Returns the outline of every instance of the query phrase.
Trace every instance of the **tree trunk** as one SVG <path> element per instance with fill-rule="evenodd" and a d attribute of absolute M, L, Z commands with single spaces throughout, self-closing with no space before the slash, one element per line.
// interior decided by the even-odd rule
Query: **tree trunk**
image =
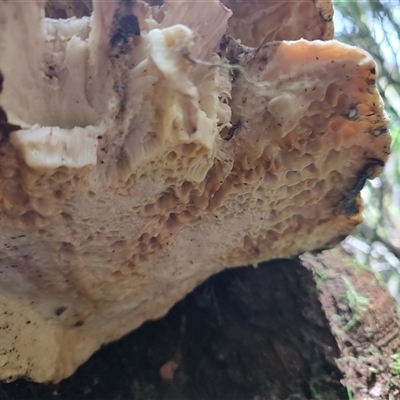
<path fill-rule="evenodd" d="M 169 399 L 261 400 L 340 399 L 400 399 L 400 380 L 396 374 L 400 370 L 392 356 L 400 346 L 399 325 L 395 305 L 377 276 L 370 271 L 357 265 L 339 248 L 318 254 L 306 254 L 290 260 L 278 260 L 262 264 L 256 268 L 249 267 L 228 270 L 208 280 L 173 308 L 163 319 L 147 323 L 123 339 L 100 350 L 70 378 L 57 385 L 40 385 L 21 380 L 8 384 L 0 384 L 0 399 L 63 399 L 67 400 L 100 399 L 142 400 Z"/>

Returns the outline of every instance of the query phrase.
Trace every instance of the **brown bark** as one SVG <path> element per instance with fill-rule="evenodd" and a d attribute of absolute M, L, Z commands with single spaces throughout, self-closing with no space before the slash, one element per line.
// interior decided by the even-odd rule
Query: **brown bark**
<path fill-rule="evenodd" d="M 291 260 L 279 260 L 266 263 L 256 268 L 251 267 L 228 270 L 210 279 L 179 303 L 161 320 L 147 323 L 139 329 L 121 340 L 104 348 L 96 354 L 70 378 L 57 385 L 40 385 L 22 381 L 0 385 L 0 399 L 136 399 L 200 399 L 243 400 L 348 399 L 348 390 L 343 385 L 352 390 L 354 399 L 398 399 L 399 378 L 393 373 L 391 357 L 400 345 L 398 320 L 394 303 L 373 273 L 353 264 L 350 258 L 338 247 L 333 251 L 317 254 L 306 254 Z M 354 306 L 351 295 L 365 300 Z"/>
<path fill-rule="evenodd" d="M 320 289 L 319 298 L 340 352 L 340 357 L 336 360 L 339 367 L 344 374 L 343 383 L 354 391 L 354 400 L 385 399 L 400 399 L 400 380 L 393 367 L 394 361 L 391 356 L 395 354 L 400 347 L 400 339 L 399 320 L 395 303 L 388 293 L 380 277 L 368 269 L 356 263 L 339 247 L 334 250 L 317 255 L 306 254 L 300 257 L 304 265 L 312 270 Z M 353 288 L 359 297 L 366 298 L 365 307 L 361 305 L 350 307 L 351 292 Z M 350 288 L 346 282 L 346 278 L 351 284 Z M 357 308 L 362 311 L 357 316 Z"/>

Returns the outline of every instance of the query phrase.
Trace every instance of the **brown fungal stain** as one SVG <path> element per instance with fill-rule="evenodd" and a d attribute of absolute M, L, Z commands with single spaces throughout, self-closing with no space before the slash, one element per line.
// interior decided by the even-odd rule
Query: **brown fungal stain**
<path fill-rule="evenodd" d="M 0 107 L 0 144 L 8 140 L 10 133 L 17 130 L 21 129 L 21 127 L 17 125 L 15 125 L 8 123 L 8 119 L 6 114 L 4 110 Z M 0 89 L 2 85 L 2 76 L 0 76 Z"/>
<path fill-rule="evenodd" d="M 225 57 L 231 65 L 240 64 L 240 59 L 246 54 L 250 52 L 250 48 L 247 48 L 238 44 L 238 43 L 235 39 L 228 35 L 225 35 L 221 41 L 219 50 L 219 55 Z M 237 73 L 238 75 L 238 71 L 231 71 Z"/>
<path fill-rule="evenodd" d="M 220 42 L 220 52 L 223 53 L 225 52 L 228 47 L 230 41 L 233 40 L 230 36 L 226 35 L 224 35 Z"/>
<path fill-rule="evenodd" d="M 223 138 L 227 141 L 231 140 L 238 130 L 242 127 L 242 123 L 240 119 L 238 122 L 233 125 L 232 126 L 229 130 L 227 136 Z"/>
<path fill-rule="evenodd" d="M 378 171 L 384 166 L 384 162 L 382 160 L 374 159 L 369 159 L 367 164 L 359 171 L 356 177 L 356 181 L 352 188 L 348 192 L 342 199 L 339 203 L 338 208 L 339 212 L 347 216 L 351 216 L 355 215 L 359 213 L 361 208 L 361 202 L 359 194 L 361 190 L 364 186 L 367 179 L 370 179 L 376 176 Z"/>
<path fill-rule="evenodd" d="M 135 15 L 131 14 L 131 15 L 124 16 L 120 18 L 115 32 L 110 41 L 111 47 L 119 49 L 121 53 L 126 53 L 129 48 L 129 43 L 132 36 L 140 36 L 140 30 L 138 20 Z"/>

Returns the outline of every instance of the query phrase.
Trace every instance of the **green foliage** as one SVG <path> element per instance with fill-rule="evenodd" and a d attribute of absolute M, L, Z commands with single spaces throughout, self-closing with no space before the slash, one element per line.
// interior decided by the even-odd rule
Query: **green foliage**
<path fill-rule="evenodd" d="M 357 238 L 367 244 L 367 250 L 353 247 L 354 254 L 363 252 L 363 260 L 369 263 L 373 270 L 381 272 L 383 278 L 388 285 L 390 293 L 400 302 L 400 169 L 400 17 L 400 2 L 384 0 L 334 0 L 335 12 L 334 21 L 335 25 L 336 39 L 348 44 L 359 47 L 370 53 L 376 62 L 378 75 L 377 84 L 385 104 L 385 109 L 390 119 L 390 129 L 392 137 L 392 153 L 382 174 L 374 180 L 367 183 L 362 192 L 362 197 L 365 205 L 364 212 L 364 223 L 359 227 Z M 388 251 L 382 253 L 382 243 Z"/>
<path fill-rule="evenodd" d="M 391 123 L 390 124 L 390 130 L 392 137 L 392 151 L 399 152 L 400 152 L 400 119 L 398 115 L 391 109 L 388 110 L 388 115 L 390 119 Z M 399 182 L 400 180 L 396 180 Z M 400 171 L 397 172 L 400 173 Z"/>
<path fill-rule="evenodd" d="M 316 284 L 316 287 L 317 291 L 320 291 L 322 286 L 324 282 L 328 280 L 333 279 L 337 276 L 331 272 L 327 271 L 314 271 L 314 273 L 313 277 Z"/>
<path fill-rule="evenodd" d="M 391 358 L 393 361 L 390 367 L 391 369 L 392 374 L 396 375 L 400 375 L 400 348 L 399 348 L 396 353 L 391 356 Z"/>
<path fill-rule="evenodd" d="M 347 392 L 348 400 L 352 400 L 354 399 L 352 390 L 351 390 L 349 386 L 347 384 L 346 388 Z"/>
<path fill-rule="evenodd" d="M 362 317 L 367 310 L 370 302 L 369 298 L 361 294 L 357 291 L 352 283 L 348 278 L 343 276 L 342 278 L 345 284 L 346 288 L 346 292 L 343 297 L 346 301 L 351 309 L 353 314 L 351 318 L 345 325 L 342 329 L 346 332 L 350 331 L 357 323 L 361 321 Z"/>

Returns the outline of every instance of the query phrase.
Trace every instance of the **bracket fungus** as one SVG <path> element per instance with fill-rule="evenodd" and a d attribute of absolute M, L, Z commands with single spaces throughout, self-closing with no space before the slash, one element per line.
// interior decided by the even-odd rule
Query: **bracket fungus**
<path fill-rule="evenodd" d="M 0 379 L 11 380 L 24 376 L 38 382 L 56 382 L 72 374 L 101 345 L 117 339 L 150 319 L 157 318 L 207 277 L 223 269 L 329 247 L 351 232 L 361 220 L 360 190 L 367 179 L 377 176 L 389 154 L 390 140 L 382 101 L 377 91 L 374 60 L 365 52 L 332 40 L 332 5 L 326 1 L 271 2 L 218 0 L 184 2 L 127 0 L 94 1 L 62 0 L 0 1 L 0 10 L 0 362 Z"/>

